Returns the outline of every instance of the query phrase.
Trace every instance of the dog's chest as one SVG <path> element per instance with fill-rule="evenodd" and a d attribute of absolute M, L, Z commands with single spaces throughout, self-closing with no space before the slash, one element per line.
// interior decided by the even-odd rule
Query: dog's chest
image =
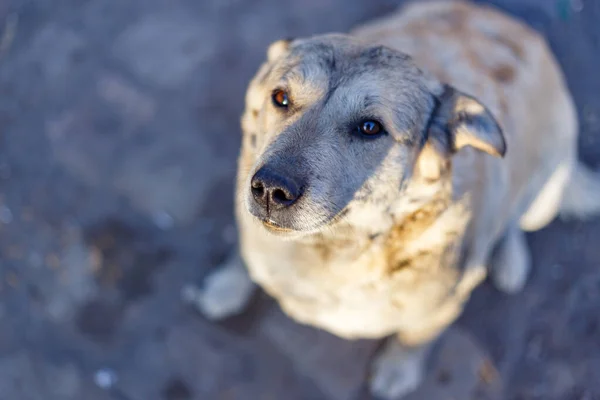
<path fill-rule="evenodd" d="M 423 224 L 427 228 L 413 230 L 399 229 L 376 239 L 360 238 L 315 244 L 284 244 L 277 255 L 270 253 L 249 253 L 246 260 L 253 279 L 278 301 L 286 313 L 298 321 L 322 328 L 342 337 L 377 338 L 416 325 L 442 305 L 447 297 L 451 295 L 459 276 L 456 266 L 457 247 L 462 237 L 464 222 L 456 220 L 456 213 L 446 212 L 431 223 Z"/>

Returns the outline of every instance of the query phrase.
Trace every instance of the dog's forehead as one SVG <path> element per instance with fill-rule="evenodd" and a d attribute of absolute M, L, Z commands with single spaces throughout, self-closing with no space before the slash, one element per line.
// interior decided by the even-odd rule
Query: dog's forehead
<path fill-rule="evenodd" d="M 272 85 L 280 85 L 288 88 L 299 103 L 308 104 L 323 98 L 327 104 L 344 103 L 347 111 L 354 110 L 359 111 L 370 99 L 373 106 L 382 105 L 404 109 L 403 113 L 418 109 L 414 105 L 424 103 L 429 97 L 422 77 L 422 73 L 409 56 L 388 47 L 364 43 L 349 36 L 326 35 L 320 37 L 298 40 L 291 45 L 286 56 L 282 57 L 274 68 Z"/>
<path fill-rule="evenodd" d="M 291 47 L 287 60 L 287 72 L 300 75 L 304 79 L 349 80 L 366 75 L 378 74 L 382 77 L 391 76 L 398 78 L 405 76 L 410 77 L 415 73 L 416 69 L 409 56 L 400 52 L 384 46 L 366 44 L 347 36 L 327 35 L 321 37 L 313 38 L 300 41 Z"/>

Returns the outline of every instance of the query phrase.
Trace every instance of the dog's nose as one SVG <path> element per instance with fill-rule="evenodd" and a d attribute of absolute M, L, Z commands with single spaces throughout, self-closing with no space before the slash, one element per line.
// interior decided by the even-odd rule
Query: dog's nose
<path fill-rule="evenodd" d="M 251 180 L 251 191 L 256 202 L 262 207 L 268 210 L 275 209 L 282 209 L 290 206 L 295 203 L 302 194 L 302 185 L 296 180 L 282 176 L 274 171 L 270 168 L 264 166 L 257 171 Z"/>

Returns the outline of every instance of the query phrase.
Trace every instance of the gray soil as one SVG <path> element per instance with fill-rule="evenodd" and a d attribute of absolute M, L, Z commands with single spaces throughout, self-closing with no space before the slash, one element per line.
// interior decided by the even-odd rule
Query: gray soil
<path fill-rule="evenodd" d="M 368 363 L 379 343 L 369 341 L 347 342 L 320 331 L 294 324 L 263 294 L 258 294 L 249 312 L 215 325 L 181 302 L 180 289 L 188 283 L 197 283 L 226 256 L 235 240 L 232 211 L 233 177 L 240 138 L 239 121 L 246 84 L 264 55 L 266 46 L 275 39 L 342 30 L 392 10 L 402 2 L 387 0 L 202 0 L 0 0 L 0 400 L 99 400 L 284 399 L 335 400 L 370 399 L 365 389 Z M 463 317 L 441 340 L 425 384 L 411 399 L 600 400 L 600 220 L 585 222 L 560 222 L 529 236 L 534 260 L 533 276 L 524 293 L 509 298 L 485 284 L 476 291 Z M 534 0 L 493 0 L 495 4 L 532 25 L 546 35 L 565 72 L 581 115 L 581 156 L 590 166 L 600 164 L 600 1 Z M 113 384 L 107 391 L 96 384 Z"/>

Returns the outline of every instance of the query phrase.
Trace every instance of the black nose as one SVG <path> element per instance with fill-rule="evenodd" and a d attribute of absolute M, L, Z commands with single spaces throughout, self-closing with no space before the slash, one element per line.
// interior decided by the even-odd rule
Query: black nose
<path fill-rule="evenodd" d="M 296 180 L 282 176 L 265 165 L 257 171 L 251 180 L 251 190 L 254 198 L 257 203 L 268 211 L 274 209 L 282 209 L 290 206 L 295 203 L 302 194 L 302 185 Z"/>

